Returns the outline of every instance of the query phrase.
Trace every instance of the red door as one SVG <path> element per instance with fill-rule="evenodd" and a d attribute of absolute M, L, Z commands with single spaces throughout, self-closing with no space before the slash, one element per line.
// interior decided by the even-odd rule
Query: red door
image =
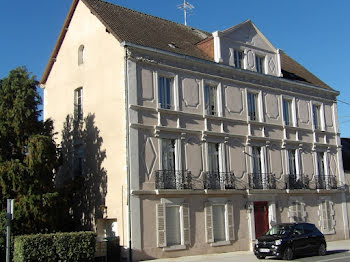
<path fill-rule="evenodd" d="M 254 208 L 255 228 L 255 234 L 256 238 L 257 238 L 263 235 L 269 230 L 268 213 L 268 202 L 264 202 L 260 201 L 262 202 L 254 202 Z"/>

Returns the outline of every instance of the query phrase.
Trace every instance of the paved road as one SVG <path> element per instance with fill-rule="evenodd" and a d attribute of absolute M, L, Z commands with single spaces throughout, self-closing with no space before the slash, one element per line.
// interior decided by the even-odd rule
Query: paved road
<path fill-rule="evenodd" d="M 195 256 L 182 257 L 180 258 L 166 259 L 148 260 L 155 262 L 218 262 L 216 261 L 225 262 L 255 262 L 262 261 L 260 262 L 268 261 L 273 262 L 282 261 L 275 258 L 270 258 L 262 260 L 258 260 L 253 254 L 252 252 L 243 251 L 241 252 L 232 252 L 228 253 L 214 254 Z M 350 262 L 350 240 L 340 241 L 328 242 L 327 245 L 328 245 L 327 250 L 328 250 L 327 255 L 321 257 L 319 256 L 298 257 L 292 261 L 299 262 Z"/>

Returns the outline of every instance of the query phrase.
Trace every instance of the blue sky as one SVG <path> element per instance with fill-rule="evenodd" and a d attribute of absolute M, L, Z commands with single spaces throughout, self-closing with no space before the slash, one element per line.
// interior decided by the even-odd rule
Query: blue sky
<path fill-rule="evenodd" d="M 350 73 L 349 67 L 350 55 L 348 51 L 350 40 L 349 27 L 350 1 L 346 0 L 247 0 L 243 1 L 223 0 L 189 0 L 196 7 L 188 18 L 188 25 L 211 32 L 226 29 L 248 19 L 252 20 L 269 40 L 278 48 L 282 49 L 288 54 L 333 88 L 341 92 L 338 99 L 350 103 L 350 91 L 348 77 Z M 39 80 L 43 73 L 71 4 L 73 0 L 35 0 L 31 1 L 17 0 L 2 0 L 0 22 L 0 78 L 5 77 L 11 69 L 24 64 Z M 183 23 L 183 12 L 175 7 L 183 2 L 180 0 L 108 0 L 109 2 L 177 22 Z M 342 137 L 350 137 L 350 105 L 339 102 L 339 119 Z"/>

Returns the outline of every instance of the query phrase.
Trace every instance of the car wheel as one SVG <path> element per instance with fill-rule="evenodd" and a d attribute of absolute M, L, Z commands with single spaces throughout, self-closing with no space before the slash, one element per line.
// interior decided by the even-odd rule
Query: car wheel
<path fill-rule="evenodd" d="M 326 247 L 324 243 L 321 243 L 318 249 L 318 254 L 319 256 L 323 256 L 326 255 Z"/>
<path fill-rule="evenodd" d="M 291 247 L 287 247 L 284 251 L 283 256 L 283 260 L 293 260 L 294 256 L 294 255 L 293 251 Z"/>

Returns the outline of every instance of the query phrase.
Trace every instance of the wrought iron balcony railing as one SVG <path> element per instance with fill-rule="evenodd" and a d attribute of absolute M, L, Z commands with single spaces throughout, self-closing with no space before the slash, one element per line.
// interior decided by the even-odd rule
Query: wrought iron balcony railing
<path fill-rule="evenodd" d="M 207 172 L 206 172 L 203 178 L 203 184 L 205 189 L 235 189 L 235 180 L 234 173 L 232 172 L 223 172 L 213 171 L 209 171 Z"/>
<path fill-rule="evenodd" d="M 299 177 L 295 174 L 289 174 L 285 176 L 286 180 L 286 189 L 292 189 L 290 190 L 299 189 L 310 189 L 310 180 L 308 176 L 299 175 Z"/>
<path fill-rule="evenodd" d="M 159 171 L 155 171 L 155 185 L 156 189 L 192 189 L 192 178 L 191 173 L 190 171 L 174 170 L 157 170 Z"/>
<path fill-rule="evenodd" d="M 273 174 L 269 173 L 252 173 L 250 174 L 249 175 L 249 189 L 276 189 L 276 178 Z"/>
<path fill-rule="evenodd" d="M 315 177 L 315 183 L 316 189 L 337 189 L 337 180 L 335 176 L 317 176 L 319 177 Z"/>

